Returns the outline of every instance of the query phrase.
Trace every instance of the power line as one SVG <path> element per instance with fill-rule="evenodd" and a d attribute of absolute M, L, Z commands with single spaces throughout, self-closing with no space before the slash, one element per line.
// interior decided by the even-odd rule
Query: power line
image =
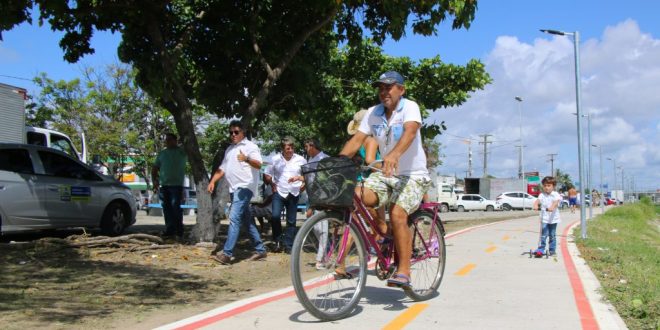
<path fill-rule="evenodd" d="M 16 79 L 20 80 L 33 81 L 33 79 L 31 79 L 20 77 L 5 75 L 0 74 L 0 77 L 4 77 L 9 78 Z"/>

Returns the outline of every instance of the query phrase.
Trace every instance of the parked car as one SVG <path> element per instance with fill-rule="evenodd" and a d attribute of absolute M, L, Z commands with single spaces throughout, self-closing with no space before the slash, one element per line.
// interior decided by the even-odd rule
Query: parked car
<path fill-rule="evenodd" d="M 615 199 L 611 198 L 605 198 L 605 205 L 616 205 L 617 203 Z"/>
<path fill-rule="evenodd" d="M 0 230 L 2 234 L 27 231 L 73 227 L 98 227 L 105 235 L 119 235 L 129 226 L 135 223 L 136 211 L 135 199 L 128 187 L 112 178 L 98 174 L 94 169 L 64 153 L 50 148 L 34 145 L 0 143 Z"/>
<path fill-rule="evenodd" d="M 523 209 L 532 209 L 534 201 L 536 200 L 536 197 L 526 193 L 522 192 L 504 192 L 497 196 L 496 200 L 501 206 L 502 210 Z"/>
<path fill-rule="evenodd" d="M 475 210 L 480 210 L 489 211 L 500 210 L 500 205 L 495 201 L 489 200 L 477 194 L 465 194 L 457 196 L 456 210 L 460 212 Z"/>

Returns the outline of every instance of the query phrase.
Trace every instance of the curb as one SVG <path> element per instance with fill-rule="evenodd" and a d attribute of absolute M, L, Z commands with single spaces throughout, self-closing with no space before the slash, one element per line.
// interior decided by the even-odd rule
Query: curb
<path fill-rule="evenodd" d="M 575 238 L 572 233 L 574 228 L 579 225 L 579 221 L 577 221 L 567 227 L 566 234 L 563 239 L 567 247 L 567 256 L 572 259 L 574 268 L 575 268 L 584 290 L 583 291 L 590 305 L 597 328 L 602 329 L 628 329 L 622 318 L 620 316 L 614 306 L 601 295 L 602 289 L 600 283 L 589 267 L 586 262 L 581 256 L 579 251 L 575 243 Z"/>

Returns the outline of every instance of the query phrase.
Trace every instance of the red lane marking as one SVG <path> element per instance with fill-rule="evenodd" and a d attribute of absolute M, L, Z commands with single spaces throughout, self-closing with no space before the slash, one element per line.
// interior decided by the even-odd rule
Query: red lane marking
<path fill-rule="evenodd" d="M 587 298 L 580 278 L 578 274 L 571 256 L 569 253 L 567 245 L 567 238 L 569 230 L 575 223 L 565 228 L 561 242 L 561 248 L 565 266 L 573 291 L 580 318 L 582 329 L 599 329 L 598 323 L 595 319 L 591 306 Z"/>
<path fill-rule="evenodd" d="M 271 302 L 277 300 L 295 295 L 293 291 L 288 292 L 284 293 L 247 304 L 219 314 L 191 323 L 187 325 L 176 328 L 177 330 L 182 329 L 188 330 L 197 329 L 241 313 Z"/>

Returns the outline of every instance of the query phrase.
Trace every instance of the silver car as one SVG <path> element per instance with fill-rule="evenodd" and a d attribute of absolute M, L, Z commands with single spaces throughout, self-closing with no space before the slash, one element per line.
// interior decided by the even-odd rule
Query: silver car
<path fill-rule="evenodd" d="M 0 234 L 37 230 L 73 227 L 98 227 L 106 235 L 116 236 L 120 234 L 129 226 L 135 223 L 136 215 L 136 204 L 129 188 L 111 177 L 100 175 L 88 166 L 62 152 L 49 148 L 33 145 L 0 143 Z"/>

